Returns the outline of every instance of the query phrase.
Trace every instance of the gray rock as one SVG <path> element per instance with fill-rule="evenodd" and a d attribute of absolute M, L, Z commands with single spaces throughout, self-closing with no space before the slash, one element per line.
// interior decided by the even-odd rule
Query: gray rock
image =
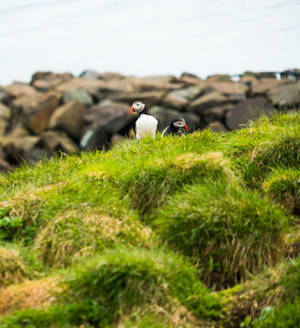
<path fill-rule="evenodd" d="M 50 72 L 36 72 L 32 77 L 31 85 L 34 86 L 37 90 L 44 91 L 48 91 L 73 78 L 73 75 L 70 73 L 63 73 L 57 74 Z"/>
<path fill-rule="evenodd" d="M 279 85 L 269 90 L 267 94 L 268 98 L 271 100 L 272 104 L 281 108 L 287 106 L 299 106 L 300 104 L 300 82 L 295 83 L 297 84 L 283 85 Z"/>
<path fill-rule="evenodd" d="M 78 151 L 79 149 L 75 143 L 69 138 L 65 132 L 61 131 L 46 131 L 42 133 L 41 138 L 43 142 L 46 146 L 49 152 L 53 153 L 54 152 L 61 151 L 65 153 L 73 153 Z"/>
<path fill-rule="evenodd" d="M 3 136 L 7 131 L 9 126 L 7 120 L 1 117 L 0 118 L 0 135 Z"/>
<path fill-rule="evenodd" d="M 93 100 L 91 96 L 86 90 L 82 89 L 72 89 L 74 90 L 69 90 L 65 92 L 63 96 L 63 100 L 64 104 L 68 103 L 68 102 L 76 100 L 77 101 L 79 101 L 88 106 L 94 105 L 93 104 Z"/>
<path fill-rule="evenodd" d="M 201 122 L 200 123 L 200 118 L 196 115 L 192 113 L 180 112 L 169 108 L 158 106 L 154 106 L 149 109 L 149 114 L 153 115 L 158 121 L 159 122 L 158 126 L 160 131 L 161 131 L 167 127 L 173 119 L 183 117 L 191 130 L 195 130 L 194 129 L 199 127 Z"/>
<path fill-rule="evenodd" d="M 168 107 L 179 109 L 183 109 L 192 101 L 196 98 L 208 91 L 209 91 L 209 87 L 202 85 L 193 85 L 186 88 L 172 91 L 167 94 L 164 98 L 162 102 L 162 105 Z"/>
<path fill-rule="evenodd" d="M 3 104 L 0 103 L 0 118 L 2 118 L 8 121 L 11 117 L 11 112 L 9 108 Z"/>
<path fill-rule="evenodd" d="M 225 119 L 226 113 L 234 108 L 234 105 L 230 103 L 228 103 L 228 104 L 205 108 L 202 112 L 202 115 L 205 122 L 219 121 L 223 121 Z"/>
<path fill-rule="evenodd" d="M 39 134 L 47 128 L 51 115 L 58 106 L 60 102 L 61 98 L 61 94 L 54 92 L 49 92 L 45 94 L 43 93 L 38 93 L 30 96 L 26 96 L 16 99 L 12 104 L 13 110 L 19 112 L 22 119 L 26 127 L 36 134 Z"/>
<path fill-rule="evenodd" d="M 92 128 L 98 127 L 103 130 L 104 130 L 106 134 L 110 135 L 118 133 L 133 121 L 137 118 L 133 115 L 129 115 L 129 106 L 125 104 L 109 101 L 105 101 L 97 105 L 93 106 L 85 113 L 83 118 L 86 124 L 92 126 Z"/>
<path fill-rule="evenodd" d="M 96 80 L 101 78 L 101 74 L 99 72 L 92 70 L 86 70 L 81 73 L 80 72 L 79 78 L 86 79 L 92 79 Z"/>
<path fill-rule="evenodd" d="M 240 128 L 251 120 L 259 118 L 262 114 L 271 115 L 275 112 L 275 110 L 271 103 L 263 97 L 255 97 L 257 98 L 247 100 L 239 103 L 231 110 L 227 112 L 226 119 L 226 125 L 230 130 L 234 130 Z"/>
<path fill-rule="evenodd" d="M 58 108 L 54 112 L 50 119 L 49 124 L 49 129 L 54 129 L 66 131 L 69 135 L 76 139 L 78 139 L 81 137 L 84 124 L 83 117 L 86 111 L 86 107 L 83 103 L 79 101 L 73 100 Z"/>
<path fill-rule="evenodd" d="M 188 105 L 187 110 L 190 112 L 194 112 L 200 114 L 202 114 L 204 110 L 207 110 L 208 108 L 217 107 L 221 105 L 223 105 L 229 102 L 229 101 L 228 97 L 217 91 L 213 91 L 213 92 L 208 93 L 198 98 Z"/>
<path fill-rule="evenodd" d="M 219 121 L 213 121 L 206 125 L 204 129 L 209 129 L 213 131 L 214 132 L 226 132 L 227 130 L 225 126 Z"/>

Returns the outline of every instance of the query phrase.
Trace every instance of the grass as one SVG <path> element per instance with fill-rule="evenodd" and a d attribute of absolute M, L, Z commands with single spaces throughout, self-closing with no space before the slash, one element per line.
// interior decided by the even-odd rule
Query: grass
<path fill-rule="evenodd" d="M 298 277 L 299 211 L 300 118 L 299 111 L 262 118 L 240 130 L 223 134 L 205 130 L 183 136 L 147 138 L 142 140 L 124 140 L 106 152 L 93 152 L 67 156 L 61 155 L 33 166 L 24 166 L 7 175 L 0 174 L 0 327 L 218 327 L 265 325 L 276 317 L 280 323 L 297 310 Z"/>

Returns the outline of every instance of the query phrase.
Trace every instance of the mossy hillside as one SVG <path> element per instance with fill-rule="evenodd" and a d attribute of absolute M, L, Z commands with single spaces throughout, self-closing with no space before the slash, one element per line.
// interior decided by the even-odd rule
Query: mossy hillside
<path fill-rule="evenodd" d="M 292 214 L 300 214 L 300 169 L 282 169 L 280 168 L 273 171 L 272 175 L 265 181 L 263 187 L 266 193 L 272 200 L 281 204 Z"/>
<path fill-rule="evenodd" d="M 289 226 L 289 236 L 298 229 L 297 220 L 275 204 L 276 200 L 265 189 L 266 183 L 279 169 L 297 170 L 298 159 L 295 153 L 300 116 L 297 112 L 262 119 L 242 130 L 226 134 L 203 131 L 180 137 L 162 137 L 158 135 L 155 139 L 135 140 L 125 140 L 107 152 L 83 153 L 77 156 L 58 157 L 37 165 L 20 168 L 8 175 L 0 175 L 1 220 L 5 227 L 1 236 L 1 246 L 6 247 L 7 243 L 25 253 L 31 254 L 32 260 L 26 262 L 29 267 L 38 267 L 39 276 L 29 273 L 30 284 L 15 284 L 5 288 L 2 295 L 16 295 L 25 287 L 26 293 L 13 304 L 2 323 L 9 327 L 42 326 L 44 318 L 48 326 L 57 327 L 99 326 L 99 322 L 110 322 L 110 326 L 128 327 L 156 325 L 165 327 L 182 326 L 211 326 L 221 322 L 230 327 L 226 317 L 230 318 L 224 304 L 222 311 L 223 319 L 218 318 L 217 309 L 222 304 L 213 297 L 218 306 L 201 307 L 202 303 L 216 294 L 210 291 L 195 293 L 189 284 L 183 284 L 179 294 L 170 287 L 177 284 L 158 270 L 148 268 L 149 257 L 156 261 L 158 254 L 166 254 L 162 258 L 179 257 L 178 266 L 185 266 L 202 286 L 205 281 L 220 288 L 246 278 L 281 259 L 289 242 L 285 235 Z M 107 317 L 98 316 L 101 303 L 96 295 L 82 294 L 80 303 L 74 303 L 68 286 L 64 298 L 60 290 L 54 298 L 46 291 L 45 303 L 28 297 L 35 282 L 40 286 L 54 280 L 63 287 L 71 276 L 78 282 L 77 277 L 89 277 L 98 260 L 115 252 L 119 257 L 130 258 L 135 251 L 147 260 L 138 262 L 145 279 L 140 281 L 141 286 L 150 286 L 147 293 L 139 296 L 138 290 L 130 291 L 130 279 L 135 279 L 136 266 L 129 264 L 125 275 L 123 266 L 115 261 L 112 266 L 103 265 L 108 275 L 115 277 L 108 267 L 117 272 L 116 279 L 122 281 L 121 287 L 116 282 L 110 291 L 121 303 L 115 302 L 113 297 L 107 300 Z M 204 232 L 211 213 L 217 213 L 213 232 L 206 236 L 206 244 L 212 244 L 218 249 L 206 249 L 208 267 L 197 253 L 186 254 L 187 244 L 165 240 L 161 228 L 155 221 L 163 218 L 162 214 L 164 210 L 172 211 L 171 205 L 180 196 L 184 205 L 192 202 L 190 190 L 201 187 L 216 200 L 210 202 L 205 197 Z M 280 149 L 272 160 L 272 152 L 264 162 L 257 159 L 256 150 L 280 139 L 287 137 L 293 156 Z M 140 303 L 132 304 L 121 292 L 121 288 L 127 294 L 136 293 Z M 61 267 L 66 267 L 65 278 L 54 278 L 61 275 Z M 226 280 L 219 269 L 223 264 L 226 268 Z M 221 187 L 214 193 L 210 188 L 214 185 Z M 83 283 L 75 291 L 84 292 Z M 240 263 L 238 270 L 229 263 Z M 245 307 L 245 318 L 252 310 Z M 80 276 L 80 267 L 88 270 Z M 270 301 L 270 307 L 280 303 Z M 35 260 L 38 256 L 42 260 L 42 264 Z M 223 250 L 226 258 L 219 257 Z M 255 239 L 261 247 L 256 249 Z M 36 279 L 45 276 L 38 284 Z M 259 309 L 252 318 L 260 315 Z M 158 273 L 153 280 L 152 272 Z M 293 243 L 298 241 L 295 233 Z M 259 235 L 264 242 L 259 244 Z M 220 239 L 214 244 L 216 235 Z M 181 204 L 177 202 L 179 213 Z M 163 307 L 161 300 L 167 301 Z M 268 293 L 263 289 L 261 295 Z M 236 208 L 242 204 L 240 211 Z M 188 235 L 187 242 L 192 238 Z"/>
<path fill-rule="evenodd" d="M 128 324 L 128 318 L 142 320 L 140 316 L 143 312 L 154 316 L 153 320 L 160 317 L 160 325 L 173 326 L 174 321 L 179 320 L 175 316 L 176 312 L 187 316 L 187 323 L 194 320 L 189 311 L 198 317 L 208 319 L 221 317 L 221 304 L 218 297 L 209 293 L 208 289 L 199 281 L 195 268 L 186 260 L 165 250 L 148 251 L 137 248 L 130 249 L 120 248 L 106 252 L 66 271 L 62 280 L 62 291 L 57 294 L 58 303 L 45 310 L 23 311 L 3 319 L 2 323 L 3 327 L 10 326 L 19 327 L 23 325 L 43 327 L 50 323 L 60 327 L 85 324 L 90 324 L 97 327 L 108 326 L 119 320 L 121 315 Z"/>
<path fill-rule="evenodd" d="M 171 247 L 193 259 L 200 267 L 202 279 L 211 285 L 222 286 L 231 285 L 241 279 L 245 279 L 249 272 L 253 274 L 258 273 L 266 265 L 272 265 L 277 262 L 280 257 L 284 252 L 283 233 L 288 228 L 288 217 L 280 208 L 272 204 L 253 193 L 236 189 L 235 187 L 211 180 L 208 184 L 195 185 L 184 188 L 181 192 L 169 198 L 168 205 L 158 212 L 154 225 L 161 236 Z"/>

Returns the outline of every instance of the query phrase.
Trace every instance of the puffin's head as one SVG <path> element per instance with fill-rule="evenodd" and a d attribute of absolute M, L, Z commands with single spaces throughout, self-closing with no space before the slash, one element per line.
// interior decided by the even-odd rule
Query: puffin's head
<path fill-rule="evenodd" d="M 136 112 L 140 113 L 141 112 L 145 109 L 145 104 L 140 101 L 135 101 L 130 108 L 130 113 L 132 114 Z"/>
<path fill-rule="evenodd" d="M 175 128 L 179 129 L 181 128 L 185 128 L 186 131 L 189 131 L 189 129 L 184 119 L 185 118 L 180 118 L 173 120 L 172 123 Z"/>

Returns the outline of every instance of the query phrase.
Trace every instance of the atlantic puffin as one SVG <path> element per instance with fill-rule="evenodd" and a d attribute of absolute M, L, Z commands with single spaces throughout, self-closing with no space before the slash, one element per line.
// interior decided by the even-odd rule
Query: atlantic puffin
<path fill-rule="evenodd" d="M 185 133 L 182 130 L 184 127 L 185 131 L 189 131 L 189 129 L 184 119 L 185 118 L 178 118 L 173 120 L 172 121 L 168 127 L 166 127 L 162 133 L 163 137 L 165 135 L 181 135 Z"/>
<path fill-rule="evenodd" d="M 155 137 L 157 129 L 158 123 L 157 119 L 156 118 L 152 116 L 147 114 L 146 106 L 140 101 L 135 101 L 130 108 L 130 113 L 132 114 L 136 112 L 138 113 L 139 117 L 136 121 L 134 127 L 136 138 L 139 139 L 149 136 Z"/>

